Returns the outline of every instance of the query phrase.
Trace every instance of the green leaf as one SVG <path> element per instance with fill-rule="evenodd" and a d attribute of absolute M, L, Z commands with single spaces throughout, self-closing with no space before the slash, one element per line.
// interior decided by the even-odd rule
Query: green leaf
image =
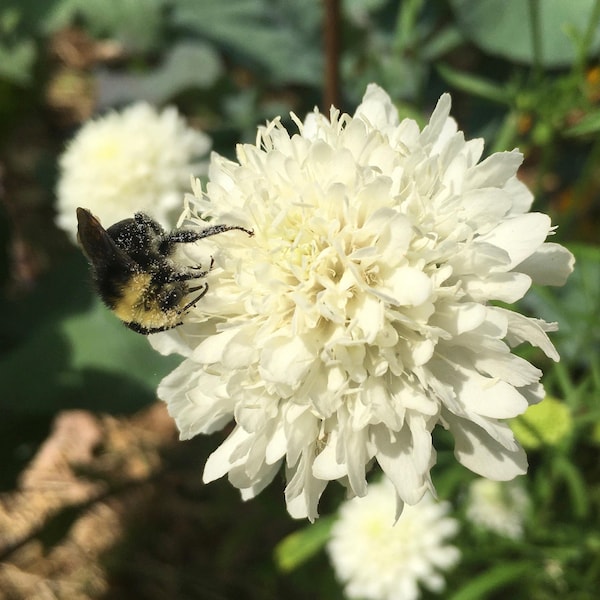
<path fill-rule="evenodd" d="M 519 562 L 517 563 L 506 563 L 492 568 L 480 575 L 472 579 L 460 590 L 448 597 L 448 600 L 483 600 L 489 597 L 491 593 L 496 591 L 507 584 L 522 579 L 534 567 L 530 563 Z"/>
<path fill-rule="evenodd" d="M 0 78 L 22 85 L 30 83 L 31 81 L 32 70 L 36 55 L 36 50 L 34 42 L 28 39 L 24 39 L 9 47 L 0 45 Z"/>
<path fill-rule="evenodd" d="M 578 468 L 563 455 L 557 455 L 554 459 L 553 467 L 566 484 L 571 498 L 574 516 L 580 519 L 587 517 L 589 513 L 589 503 L 587 486 Z"/>
<path fill-rule="evenodd" d="M 139 100 L 145 100 L 152 103 L 161 104 L 168 101 L 178 94 L 190 89 L 206 89 L 212 86 L 223 72 L 223 66 L 220 57 L 210 45 L 202 42 L 193 42 L 188 41 L 175 44 L 162 63 L 154 70 L 146 75 L 106 71 L 100 72 L 97 77 L 98 97 L 98 106 L 103 107 Z"/>
<path fill-rule="evenodd" d="M 294 532 L 283 539 L 275 548 L 275 560 L 278 567 L 281 571 L 289 572 L 295 569 L 308 560 L 323 548 L 329 538 L 331 529 L 336 517 L 322 517 L 313 524 L 300 530 Z"/>
<path fill-rule="evenodd" d="M 296 83 L 320 84 L 322 73 L 321 58 L 321 2 L 317 0 L 230 0 L 201 0 L 179 0 L 173 9 L 173 19 L 175 24 L 199 34 L 236 58 L 270 77 L 279 83 L 292 81 Z"/>
<path fill-rule="evenodd" d="M 563 131 L 563 135 L 574 137 L 598 133 L 600 130 L 600 110 L 596 110 L 587 114 L 576 124 Z"/>
<path fill-rule="evenodd" d="M 598 298 L 600 298 L 600 247 L 579 244 L 569 246 L 576 259 L 575 269 L 563 287 L 555 288 L 534 286 L 522 302 L 528 312 L 551 322 L 556 321 L 559 325 L 559 330 L 551 334 L 552 340 L 556 345 L 563 361 L 572 366 L 579 365 L 587 369 L 600 354 L 600 322 L 598 318 Z"/>
<path fill-rule="evenodd" d="M 120 40 L 126 47 L 135 51 L 146 51 L 156 48 L 160 40 L 164 18 L 165 0 L 62 0 L 49 15 L 45 23 L 45 31 L 52 32 L 73 23 L 77 18 L 83 18 L 91 32 L 98 36 L 108 36 Z M 43 4 L 37 1 L 36 5 Z"/>
<path fill-rule="evenodd" d="M 464 42 L 464 37 L 458 28 L 452 25 L 448 25 L 439 31 L 429 39 L 424 42 L 420 55 L 421 59 L 431 62 L 435 61 L 455 48 Z"/>
<path fill-rule="evenodd" d="M 172 365 L 172 361 L 163 357 L 151 348 L 146 337 L 129 330 L 95 297 L 89 311 L 68 317 L 58 324 L 58 331 L 70 344 L 70 369 L 81 371 L 88 369 L 95 369 L 126 376 L 137 383 L 153 392 L 164 374 L 166 374 Z M 164 362 L 171 364 L 165 368 Z"/>
<path fill-rule="evenodd" d="M 341 3 L 341 9 L 343 12 L 344 17 L 357 24 L 364 26 L 365 21 L 367 21 L 369 13 L 373 13 L 379 10 L 386 5 L 387 0 L 346 0 Z"/>
<path fill-rule="evenodd" d="M 4 390 L 0 403 L 14 412 L 33 414 L 51 414 L 62 409 L 75 407 L 117 413 L 134 411 L 153 401 L 156 396 L 155 390 L 161 378 L 176 366 L 178 360 L 171 357 L 162 357 L 152 349 L 146 338 L 128 330 L 99 302 L 94 302 L 90 310 L 65 319 L 56 324 L 48 323 L 37 329 L 35 333 L 5 356 L 0 366 L 0 376 Z"/>
<path fill-rule="evenodd" d="M 0 32 L 5 35 L 11 35 L 19 36 L 37 34 L 48 32 L 47 26 L 48 20 L 56 9 L 67 2 L 71 2 L 73 0 L 44 0 L 44 3 L 37 0 L 2 0 L 0 8 Z"/>
<path fill-rule="evenodd" d="M 458 71 L 446 65 L 440 64 L 437 69 L 442 78 L 455 87 L 470 94 L 484 98 L 498 103 L 507 104 L 511 101 L 511 97 L 505 86 L 501 86 L 490 80 L 477 76 Z"/>
<path fill-rule="evenodd" d="M 465 36 L 484 51 L 517 62 L 533 63 L 534 57 L 530 8 L 530 1 L 523 0 L 450 0 L 457 21 Z M 542 0 L 538 2 L 541 51 L 541 62 L 543 66 L 552 68 L 568 66 L 578 58 L 578 44 L 574 43 L 571 32 L 576 31 L 579 38 L 583 38 L 593 13 L 595 0 Z M 587 55 L 593 56 L 600 48 L 600 28 L 597 28 Z"/>
<path fill-rule="evenodd" d="M 93 294 L 88 283 L 87 267 L 82 259 L 74 263 L 66 262 L 61 269 L 51 273 L 32 295 L 21 302 L 19 306 L 5 305 L 0 308 L 13 317 L 3 330 L 2 359 L 0 363 L 0 379 L 2 386 L 0 397 L 0 409 L 30 415 L 49 415 L 66 408 L 83 408 L 108 412 L 131 412 L 144 406 L 156 399 L 156 388 L 160 380 L 181 361 L 179 357 L 163 357 L 151 348 L 146 338 L 127 329 Z"/>

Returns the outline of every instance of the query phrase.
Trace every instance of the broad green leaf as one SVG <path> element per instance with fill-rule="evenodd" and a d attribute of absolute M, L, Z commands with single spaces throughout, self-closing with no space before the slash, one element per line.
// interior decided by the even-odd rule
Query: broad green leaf
<path fill-rule="evenodd" d="M 156 69 L 146 74 L 134 74 L 127 72 L 100 72 L 97 77 L 98 97 L 98 106 L 103 107 L 142 99 L 157 104 L 162 104 L 180 93 L 190 89 L 205 89 L 213 86 L 223 70 L 221 59 L 213 48 L 208 43 L 191 41 L 175 44 L 163 61 Z"/>
<path fill-rule="evenodd" d="M 310 84 L 320 83 L 322 75 L 321 59 L 321 2 L 317 0 L 228 0 L 224 2 L 220 0 L 179 0 L 173 9 L 173 19 L 175 24 L 199 34 L 226 52 L 235 56 L 238 61 L 245 63 L 278 82 L 292 82 Z"/>
<path fill-rule="evenodd" d="M 94 302 L 89 311 L 75 315 L 56 324 L 46 323 L 37 329 L 33 335 L 4 355 L 0 368 L 3 391 L 0 403 L 15 412 L 42 415 L 73 407 L 119 413 L 137 410 L 155 399 L 155 391 L 160 379 L 176 366 L 178 359 L 157 355 L 144 337 L 129 331 L 98 302 Z"/>
<path fill-rule="evenodd" d="M 161 356 L 151 348 L 146 338 L 127 329 L 92 293 L 84 261 L 80 260 L 75 263 L 66 262 L 61 269 L 49 274 L 34 293 L 16 306 L 6 304 L 0 308 L 13 317 L 3 330 L 3 343 L 0 365 L 0 409 L 5 407 L 15 413 L 47 415 L 62 409 L 77 407 L 112 412 L 128 412 L 138 409 L 154 400 L 156 387 L 161 378 L 178 364 L 179 358 Z"/>
<path fill-rule="evenodd" d="M 334 521 L 334 517 L 322 517 L 313 524 L 294 532 L 286 537 L 279 543 L 275 549 L 275 560 L 280 570 L 286 572 L 292 571 L 308 560 L 323 548 L 329 538 L 330 532 Z"/>
<path fill-rule="evenodd" d="M 96 369 L 125 375 L 149 390 L 154 391 L 163 375 L 167 373 L 173 365 L 173 361 L 158 354 L 150 346 L 146 337 L 129 330 L 95 297 L 89 311 L 68 317 L 58 324 L 58 330 L 70 344 L 69 368 L 79 372 L 88 369 Z"/>
<path fill-rule="evenodd" d="M 503 57 L 516 62 L 533 63 L 534 58 L 530 6 L 530 0 L 450 0 L 457 21 L 465 36 L 487 53 Z M 541 55 L 542 66 L 551 68 L 568 66 L 574 62 L 578 55 L 577 43 L 573 38 L 574 32 L 580 40 L 585 34 L 592 16 L 595 0 L 541 0 L 536 2 L 539 12 Z M 600 47 L 600 27 L 594 35 L 588 56 L 594 55 Z"/>

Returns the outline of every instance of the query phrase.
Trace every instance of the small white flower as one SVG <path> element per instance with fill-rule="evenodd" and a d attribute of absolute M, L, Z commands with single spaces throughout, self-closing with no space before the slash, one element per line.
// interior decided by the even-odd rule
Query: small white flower
<path fill-rule="evenodd" d="M 371 84 L 353 118 L 332 108 L 329 119 L 315 110 L 292 136 L 277 120 L 259 130 L 257 145 L 238 145 L 237 163 L 213 154 L 206 195 L 197 183 L 183 218 L 201 227 L 207 224 L 196 216 L 254 229 L 253 238 L 231 232 L 208 239 L 216 264 L 207 279 L 211 290 L 188 315 L 188 323 L 173 332 L 157 335 L 153 343 L 162 352 L 178 352 L 187 358 L 158 388 L 184 439 L 218 430 L 234 420 L 232 433 L 207 461 L 203 478 L 208 482 L 226 474 L 246 499 L 257 495 L 285 463 L 288 483 L 285 492 L 288 510 L 294 516 L 316 518 L 319 498 L 329 481 L 338 480 L 358 497 L 367 494 L 366 471 L 376 460 L 404 502 L 415 504 L 431 486 L 430 469 L 436 461 L 431 432 L 438 423 L 453 433 L 457 460 L 475 472 L 501 481 L 526 472 L 526 457 L 505 421 L 542 399 L 541 372 L 510 350 L 526 340 L 557 361 L 559 357 L 545 333 L 556 326 L 497 306 L 494 301 L 513 302 L 524 295 L 532 283 L 562 284 L 572 269 L 573 256 L 559 245 L 543 242 L 553 229 L 546 214 L 528 213 L 533 197 L 515 175 L 522 158 L 517 151 L 495 154 L 481 162 L 482 140 L 466 141 L 449 115 L 450 97 L 442 96 L 427 126 L 421 131 L 414 120 L 398 121 L 397 112 L 384 90 Z"/>
<path fill-rule="evenodd" d="M 192 174 L 200 174 L 207 167 L 197 160 L 207 154 L 211 146 L 210 138 L 203 133 L 189 128 L 173 106 L 159 112 L 147 103 L 137 103 L 120 112 L 113 112 L 85 124 L 71 141 L 60 159 L 60 176 L 57 187 L 57 224 L 75 241 L 77 228 L 76 209 L 79 205 L 87 208 L 101 220 L 106 227 L 131 216 L 137 211 L 146 212 L 167 227 L 174 225 L 174 209 L 180 210 L 182 196 Z"/>
<path fill-rule="evenodd" d="M 479 526 L 509 538 L 520 539 L 523 534 L 523 525 L 529 506 L 529 498 L 526 492 L 517 480 L 509 482 L 499 482 L 486 479 L 477 479 L 470 484 L 468 495 L 466 514 L 470 521 Z"/>
<path fill-rule="evenodd" d="M 440 571 L 446 571 L 458 562 L 460 555 L 458 549 L 448 543 L 448 539 L 454 536 L 458 530 L 458 521 L 447 516 L 451 508 L 448 502 L 435 502 L 428 493 L 415 506 L 406 506 L 395 524 L 396 496 L 395 489 L 389 480 L 385 479 L 379 483 L 371 484 L 365 498 L 355 498 L 341 505 L 339 518 L 333 526 L 327 549 L 338 579 L 345 585 L 345 593 L 350 598 L 361 598 L 371 600 L 415 600 L 420 596 L 419 583 L 432 592 L 443 591 L 445 583 Z"/>

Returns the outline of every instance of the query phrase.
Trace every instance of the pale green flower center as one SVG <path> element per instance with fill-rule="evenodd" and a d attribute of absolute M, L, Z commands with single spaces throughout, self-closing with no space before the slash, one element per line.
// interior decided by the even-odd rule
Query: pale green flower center
<path fill-rule="evenodd" d="M 93 157 L 97 160 L 105 161 L 113 159 L 117 155 L 120 148 L 120 145 L 115 138 L 105 138 L 93 148 Z"/>

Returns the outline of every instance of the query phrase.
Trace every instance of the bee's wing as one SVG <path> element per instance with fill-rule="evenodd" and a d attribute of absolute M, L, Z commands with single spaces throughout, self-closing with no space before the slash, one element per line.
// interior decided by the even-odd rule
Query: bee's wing
<path fill-rule="evenodd" d="M 89 210 L 82 208 L 77 208 L 78 231 L 77 238 L 79 243 L 87 257 L 96 268 L 106 266 L 111 263 L 117 262 L 122 265 L 133 264 L 127 253 L 117 246 L 114 241 L 103 227 L 100 222 Z"/>

